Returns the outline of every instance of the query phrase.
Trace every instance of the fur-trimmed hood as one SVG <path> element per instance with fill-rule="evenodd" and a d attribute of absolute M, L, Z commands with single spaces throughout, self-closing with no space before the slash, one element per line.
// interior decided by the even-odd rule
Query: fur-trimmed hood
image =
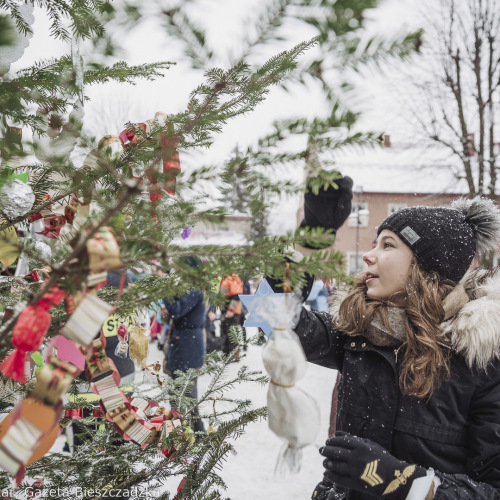
<path fill-rule="evenodd" d="M 468 366 L 485 370 L 490 362 L 500 359 L 500 269 L 488 270 L 478 268 L 467 272 L 461 281 L 445 299 L 443 305 L 445 312 L 445 320 L 442 324 L 443 333 L 450 341 L 453 350 L 464 356 Z M 329 312 L 335 320 L 338 316 L 340 304 L 346 295 L 338 292 L 329 297 Z"/>
<path fill-rule="evenodd" d="M 489 363 L 500 358 L 500 270 L 476 269 L 468 272 L 446 299 L 444 305 L 451 303 L 454 295 L 465 297 L 457 300 L 457 312 L 452 310 L 447 315 L 448 319 L 442 325 L 444 333 L 448 335 L 455 350 L 465 356 L 468 366 L 486 369 Z"/>

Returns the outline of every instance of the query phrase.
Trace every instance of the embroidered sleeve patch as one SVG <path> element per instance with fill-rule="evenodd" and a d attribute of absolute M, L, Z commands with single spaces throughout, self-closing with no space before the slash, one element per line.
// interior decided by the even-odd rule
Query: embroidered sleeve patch
<path fill-rule="evenodd" d="M 407 484 L 407 479 L 413 475 L 416 469 L 416 465 L 410 465 L 404 469 L 403 473 L 397 470 L 395 472 L 395 477 L 397 478 L 390 482 L 386 489 L 382 495 L 385 495 L 393 492 L 398 489 L 402 485 Z"/>
<path fill-rule="evenodd" d="M 377 474 L 378 460 L 374 460 L 374 461 L 367 463 L 363 473 L 360 477 L 363 481 L 367 482 L 371 486 L 375 486 L 383 483 L 382 478 Z"/>

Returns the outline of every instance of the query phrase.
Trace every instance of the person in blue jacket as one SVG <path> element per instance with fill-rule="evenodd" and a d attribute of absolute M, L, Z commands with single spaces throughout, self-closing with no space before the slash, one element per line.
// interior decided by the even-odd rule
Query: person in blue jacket
<path fill-rule="evenodd" d="M 173 321 L 169 340 L 165 346 L 166 356 L 164 366 L 164 372 L 175 378 L 175 371 L 185 372 L 189 369 L 198 369 L 202 367 L 205 361 L 206 347 L 204 336 L 204 330 L 206 313 L 204 296 L 202 292 L 193 288 L 184 295 L 178 298 L 163 301 L 168 314 Z M 193 427 L 195 431 L 204 431 L 204 426 L 201 419 L 195 419 Z M 191 392 L 187 396 L 197 400 L 197 383 L 196 378 Z M 188 265 L 196 265 L 194 258 L 189 260 Z M 197 408 L 192 415 L 198 416 Z"/>

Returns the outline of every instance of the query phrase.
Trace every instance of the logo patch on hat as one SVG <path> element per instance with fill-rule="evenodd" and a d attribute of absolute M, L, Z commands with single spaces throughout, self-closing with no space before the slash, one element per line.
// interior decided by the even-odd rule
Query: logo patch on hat
<path fill-rule="evenodd" d="M 407 242 L 411 245 L 412 245 L 417 241 L 421 238 L 420 237 L 411 227 L 407 226 L 400 232 L 400 235 L 404 237 Z"/>

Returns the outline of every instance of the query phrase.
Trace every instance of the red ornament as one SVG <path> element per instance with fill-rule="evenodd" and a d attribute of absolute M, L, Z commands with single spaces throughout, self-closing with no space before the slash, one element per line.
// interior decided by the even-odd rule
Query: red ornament
<path fill-rule="evenodd" d="M 176 177 L 181 170 L 180 163 L 179 154 L 177 149 L 179 145 L 179 139 L 176 135 L 168 136 L 164 133 L 160 137 L 160 144 L 163 154 L 163 173 L 169 173 L 169 177 L 165 182 L 165 191 L 171 195 L 175 195 L 176 183 Z"/>
<path fill-rule="evenodd" d="M 64 297 L 65 293 L 56 287 L 47 292 L 36 305 L 29 305 L 21 312 L 13 330 L 12 339 L 12 343 L 15 349 L 4 361 L 0 367 L 0 371 L 7 377 L 11 378 L 22 384 L 26 383 L 25 370 L 26 353 L 38 350 L 46 334 L 51 323 L 51 317 L 48 310 L 62 301 Z"/>
<path fill-rule="evenodd" d="M 126 325 L 122 323 L 118 326 L 117 333 L 117 335 L 120 341 L 125 342 L 129 341 L 128 340 L 128 330 Z"/>

